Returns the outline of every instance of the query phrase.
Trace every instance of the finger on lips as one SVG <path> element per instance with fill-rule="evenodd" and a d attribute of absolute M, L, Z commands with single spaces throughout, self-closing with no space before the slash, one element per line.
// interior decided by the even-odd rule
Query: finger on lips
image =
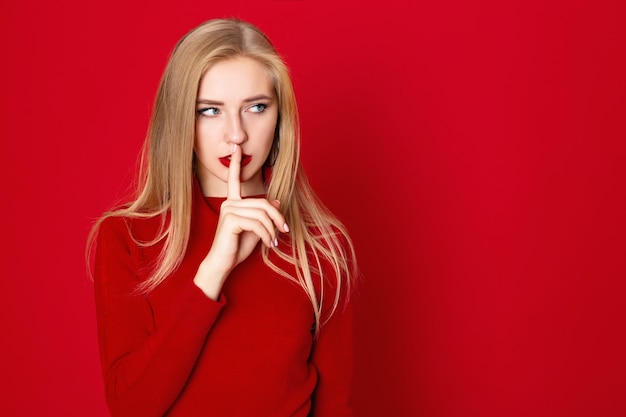
<path fill-rule="evenodd" d="M 240 200 L 241 198 L 240 172 L 241 166 L 241 147 L 236 144 L 234 144 L 228 171 L 227 184 L 227 198 L 230 199 Z"/>
<path fill-rule="evenodd" d="M 270 233 L 270 242 L 272 246 L 278 246 L 278 241 L 275 235 L 274 224 L 278 230 L 286 233 L 289 232 L 289 228 L 283 216 L 279 211 L 280 203 L 277 199 L 271 202 L 265 199 L 242 199 L 241 194 L 241 182 L 240 178 L 242 150 L 238 144 L 234 144 L 228 171 L 227 182 L 227 199 L 226 205 L 230 205 L 227 201 L 231 200 L 233 205 L 238 207 L 238 214 L 259 221 Z M 255 209 L 258 211 L 239 211 L 246 208 L 251 209 Z"/>

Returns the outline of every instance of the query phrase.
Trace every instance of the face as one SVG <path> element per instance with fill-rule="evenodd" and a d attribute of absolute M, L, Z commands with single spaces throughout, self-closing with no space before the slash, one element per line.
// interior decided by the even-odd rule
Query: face
<path fill-rule="evenodd" d="M 204 195 L 209 196 L 226 196 L 228 168 L 234 144 L 240 144 L 243 155 L 241 166 L 241 191 L 243 196 L 265 194 L 265 189 L 262 177 L 262 169 L 271 149 L 278 116 L 278 105 L 273 81 L 266 68 L 254 59 L 238 57 L 216 63 L 210 67 L 201 80 L 197 100 L 196 135 L 194 148 L 197 165 L 197 172 Z"/>

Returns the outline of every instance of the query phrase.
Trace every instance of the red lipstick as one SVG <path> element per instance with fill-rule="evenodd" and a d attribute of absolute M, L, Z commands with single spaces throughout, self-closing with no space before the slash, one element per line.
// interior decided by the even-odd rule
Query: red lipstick
<path fill-rule="evenodd" d="M 251 161 L 252 157 L 251 155 L 243 154 L 241 160 L 241 166 L 242 168 L 249 164 Z M 225 167 L 229 167 L 230 165 L 231 159 L 231 155 L 227 155 L 229 156 L 220 157 L 219 160 Z"/>

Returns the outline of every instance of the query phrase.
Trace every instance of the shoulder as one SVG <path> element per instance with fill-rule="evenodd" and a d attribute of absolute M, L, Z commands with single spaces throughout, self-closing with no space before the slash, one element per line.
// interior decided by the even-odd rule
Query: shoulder
<path fill-rule="evenodd" d="M 164 239 L 162 239 L 163 233 L 162 222 L 159 217 L 139 218 L 117 215 L 105 215 L 98 226 L 93 246 L 96 271 L 105 264 L 112 265 L 123 261 L 138 269 L 147 262 L 156 259 L 163 245 Z"/>
<path fill-rule="evenodd" d="M 97 234 L 97 242 L 99 246 L 111 242 L 125 240 L 129 233 L 128 227 L 125 218 L 121 216 L 116 216 L 107 216 L 103 218 L 98 227 Z"/>
<path fill-rule="evenodd" d="M 138 241 L 152 241 L 158 238 L 162 231 L 167 225 L 168 217 L 157 216 L 146 216 L 142 215 L 136 216 L 127 216 L 126 215 L 107 215 L 101 222 L 98 229 L 98 241 L 107 240 L 116 240 L 120 239 Z"/>
<path fill-rule="evenodd" d="M 162 246 L 162 240 L 157 239 L 161 233 L 161 222 L 158 217 L 142 218 L 108 214 L 102 219 L 98 227 L 94 248 L 94 276 L 96 283 L 109 285 L 128 284 L 128 289 L 137 284 L 137 279 L 143 276 L 146 265 L 156 258 Z"/>

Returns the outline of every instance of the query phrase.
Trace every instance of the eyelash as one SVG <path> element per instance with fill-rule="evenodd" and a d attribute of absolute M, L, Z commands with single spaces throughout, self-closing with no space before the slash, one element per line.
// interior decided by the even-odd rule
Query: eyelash
<path fill-rule="evenodd" d="M 264 103 L 258 103 L 251 106 L 250 109 L 257 107 L 261 109 L 257 111 L 253 111 L 253 113 L 261 113 L 265 111 L 267 109 L 268 105 Z"/>
<path fill-rule="evenodd" d="M 205 108 L 202 108 L 197 110 L 197 113 L 202 116 L 208 116 L 206 117 L 214 116 L 219 113 L 219 109 L 218 109 L 214 107 L 209 107 Z M 209 112 L 211 110 L 213 110 L 217 113 L 215 114 L 207 114 L 208 110 Z"/>
<path fill-rule="evenodd" d="M 205 108 L 201 108 L 197 110 L 198 115 L 209 117 L 215 116 L 220 113 L 219 109 L 215 107 L 207 107 Z M 258 108 L 258 110 L 254 111 L 251 112 L 253 113 L 262 113 L 267 109 L 268 105 L 269 104 L 263 103 L 258 103 L 249 107 L 248 110 L 256 108 Z M 208 114 L 208 112 L 212 110 L 213 112 L 214 110 L 214 114 Z"/>

